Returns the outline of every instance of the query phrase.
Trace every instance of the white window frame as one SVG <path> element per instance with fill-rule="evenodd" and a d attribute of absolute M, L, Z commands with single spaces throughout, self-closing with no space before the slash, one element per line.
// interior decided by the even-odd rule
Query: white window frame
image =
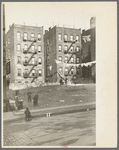
<path fill-rule="evenodd" d="M 74 59 L 72 56 L 70 62 L 71 60 L 71 63 L 74 63 Z M 72 60 L 73 60 L 73 61 L 72 61 Z"/>
<path fill-rule="evenodd" d="M 41 41 L 41 35 L 42 34 L 38 33 L 38 41 Z"/>
<path fill-rule="evenodd" d="M 62 56 L 59 56 L 59 61 L 62 61 Z"/>
<path fill-rule="evenodd" d="M 38 47 L 38 53 L 41 53 L 42 50 L 40 49 L 42 49 L 40 44 Z"/>
<path fill-rule="evenodd" d="M 32 71 L 32 76 L 35 76 L 36 70 L 34 68 Z"/>
<path fill-rule="evenodd" d="M 17 32 L 17 40 L 20 40 L 21 38 L 21 34 L 18 30 Z"/>
<path fill-rule="evenodd" d="M 68 35 L 66 33 L 64 36 L 64 40 L 67 41 L 68 39 Z"/>
<path fill-rule="evenodd" d="M 66 52 L 68 49 L 68 45 L 64 45 L 66 46 L 64 48 Z"/>
<path fill-rule="evenodd" d="M 38 71 L 39 76 L 42 76 L 42 70 L 40 68 Z"/>
<path fill-rule="evenodd" d="M 76 35 L 76 39 L 78 42 L 79 38 L 79 35 Z"/>
<path fill-rule="evenodd" d="M 29 62 L 28 61 L 28 57 L 26 55 L 25 59 L 25 63 Z"/>
<path fill-rule="evenodd" d="M 28 50 L 28 45 L 26 43 L 24 46 L 24 50 Z"/>
<path fill-rule="evenodd" d="M 26 40 L 28 39 L 28 34 L 29 33 L 25 32 L 24 33 L 23 39 Z"/>
<path fill-rule="evenodd" d="M 74 49 L 73 45 L 72 47 L 71 45 L 70 51 L 73 51 Z"/>
<path fill-rule="evenodd" d="M 35 64 L 35 57 L 32 57 L 31 62 L 33 64 Z"/>
<path fill-rule="evenodd" d="M 33 33 L 31 33 L 31 39 L 32 41 L 35 40 L 35 34 Z"/>
<path fill-rule="evenodd" d="M 60 53 L 62 50 L 62 45 L 60 45 L 58 47 Z"/>
<path fill-rule="evenodd" d="M 58 40 L 62 41 L 60 40 L 62 40 L 62 36 L 60 32 L 58 35 Z"/>
<path fill-rule="evenodd" d="M 38 64 L 42 64 L 42 57 L 39 57 L 38 60 Z"/>
<path fill-rule="evenodd" d="M 17 51 L 20 51 L 21 49 L 21 45 L 19 44 L 17 44 Z"/>
<path fill-rule="evenodd" d="M 65 72 L 68 72 L 68 68 L 65 68 Z"/>
<path fill-rule="evenodd" d="M 80 58 L 78 56 L 76 60 L 78 64 L 79 62 L 80 64 Z"/>
<path fill-rule="evenodd" d="M 70 35 L 70 41 L 73 41 L 74 37 L 73 35 Z"/>
<path fill-rule="evenodd" d="M 33 44 L 31 47 L 31 51 L 34 52 L 35 50 L 35 46 Z"/>

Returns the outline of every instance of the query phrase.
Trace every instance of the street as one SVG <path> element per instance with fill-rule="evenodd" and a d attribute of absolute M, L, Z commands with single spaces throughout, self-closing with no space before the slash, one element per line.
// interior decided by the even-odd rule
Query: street
<path fill-rule="evenodd" d="M 96 126 L 95 119 L 95 110 L 91 110 L 93 111 L 77 112 L 79 113 L 65 114 L 56 116 L 37 118 L 35 118 L 30 121 L 26 122 L 25 120 L 23 121 L 15 121 L 8 124 L 4 123 L 3 126 L 3 146 L 60 146 L 88 146 L 95 146 L 96 144 L 96 129 L 95 124 Z"/>

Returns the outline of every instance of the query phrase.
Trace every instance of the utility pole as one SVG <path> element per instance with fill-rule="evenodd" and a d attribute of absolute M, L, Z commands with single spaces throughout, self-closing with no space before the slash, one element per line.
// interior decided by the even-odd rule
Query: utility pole
<path fill-rule="evenodd" d="M 9 100 L 7 99 L 6 92 L 6 48 L 5 33 L 5 4 L 3 4 L 3 103 L 5 106 L 4 105 L 5 111 L 8 111 L 9 109 Z"/>

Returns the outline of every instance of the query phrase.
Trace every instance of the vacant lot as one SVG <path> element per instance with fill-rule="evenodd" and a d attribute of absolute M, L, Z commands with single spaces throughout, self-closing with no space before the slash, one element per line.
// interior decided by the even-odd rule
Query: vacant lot
<path fill-rule="evenodd" d="M 30 109 L 46 108 L 51 107 L 61 106 L 68 105 L 83 103 L 90 102 L 94 102 L 96 100 L 95 95 L 96 94 L 95 87 L 97 85 L 93 84 L 89 84 L 87 85 L 71 86 L 67 86 L 63 85 L 63 86 L 58 85 L 46 86 L 42 86 L 35 88 L 30 88 L 24 89 L 19 91 L 19 99 L 22 99 L 23 101 L 23 107 L 29 106 Z M 28 102 L 27 93 L 27 92 L 31 92 L 32 94 L 32 99 L 33 99 L 34 94 L 38 93 L 38 105 L 37 107 L 33 107 L 33 102 Z M 7 93 L 7 97 L 12 100 L 14 100 L 15 92 L 16 91 L 8 90 Z"/>

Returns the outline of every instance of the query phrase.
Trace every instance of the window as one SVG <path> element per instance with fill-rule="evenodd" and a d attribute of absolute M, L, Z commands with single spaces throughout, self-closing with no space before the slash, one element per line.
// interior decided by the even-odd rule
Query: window
<path fill-rule="evenodd" d="M 28 74 L 28 69 L 25 69 L 25 74 Z"/>
<path fill-rule="evenodd" d="M 79 52 L 79 47 L 77 45 L 76 50 L 76 52 Z"/>
<path fill-rule="evenodd" d="M 65 63 L 67 63 L 68 58 L 69 57 L 65 56 Z"/>
<path fill-rule="evenodd" d="M 41 53 L 41 46 L 38 46 L 38 53 Z"/>
<path fill-rule="evenodd" d="M 35 65 L 35 58 L 33 57 L 31 61 L 33 65 L 34 63 Z"/>
<path fill-rule="evenodd" d="M 72 45 L 70 50 L 73 51 L 74 49 L 74 47 Z"/>
<path fill-rule="evenodd" d="M 26 33 L 24 33 L 24 40 L 27 40 L 28 36 L 28 34 Z"/>
<path fill-rule="evenodd" d="M 77 57 L 77 63 L 81 62 L 80 61 L 79 57 L 78 59 Z"/>
<path fill-rule="evenodd" d="M 59 46 L 59 52 L 63 51 L 62 50 L 62 46 L 60 44 Z"/>
<path fill-rule="evenodd" d="M 18 69 L 17 75 L 20 76 L 21 76 L 21 69 Z"/>
<path fill-rule="evenodd" d="M 25 63 L 29 62 L 28 61 L 28 57 L 25 57 Z"/>
<path fill-rule="evenodd" d="M 38 58 L 38 64 L 42 64 L 42 58 L 40 58 L 42 57 Z"/>
<path fill-rule="evenodd" d="M 24 46 L 24 47 L 25 52 L 28 48 L 28 45 L 26 43 Z"/>
<path fill-rule="evenodd" d="M 34 33 L 31 33 L 31 40 L 34 41 Z"/>
<path fill-rule="evenodd" d="M 20 64 L 21 62 L 21 57 L 19 55 L 17 58 L 17 63 Z"/>
<path fill-rule="evenodd" d="M 38 34 L 38 41 L 41 41 L 41 34 Z"/>
<path fill-rule="evenodd" d="M 32 76 L 35 76 L 35 70 L 32 70 Z"/>
<path fill-rule="evenodd" d="M 67 41 L 68 39 L 68 37 L 65 33 L 64 40 Z"/>
<path fill-rule="evenodd" d="M 19 44 L 17 44 L 17 50 L 20 51 L 21 49 L 21 45 Z"/>
<path fill-rule="evenodd" d="M 20 40 L 21 37 L 20 32 L 17 32 L 17 40 Z"/>
<path fill-rule="evenodd" d="M 73 74 L 74 68 L 71 69 L 71 74 Z"/>
<path fill-rule="evenodd" d="M 68 68 L 65 68 L 65 72 L 68 72 Z"/>
<path fill-rule="evenodd" d="M 60 67 L 59 70 L 59 72 L 62 72 L 62 67 Z"/>
<path fill-rule="evenodd" d="M 47 39 L 47 45 L 49 45 L 49 39 Z"/>
<path fill-rule="evenodd" d="M 76 38 L 77 42 L 79 40 L 79 36 L 77 34 Z"/>
<path fill-rule="evenodd" d="M 66 44 L 65 46 L 65 51 L 69 50 L 68 49 L 68 46 Z"/>
<path fill-rule="evenodd" d="M 73 35 L 70 36 L 70 41 L 73 41 Z"/>
<path fill-rule="evenodd" d="M 40 69 L 38 72 L 40 77 L 42 74 L 42 70 Z"/>
<path fill-rule="evenodd" d="M 72 64 L 74 62 L 74 58 L 72 56 L 71 61 Z"/>
<path fill-rule="evenodd" d="M 25 76 L 29 75 L 28 74 L 28 69 L 25 69 L 24 77 Z"/>
<path fill-rule="evenodd" d="M 32 52 L 34 52 L 35 48 L 35 46 L 33 44 L 31 48 Z"/>
<path fill-rule="evenodd" d="M 58 39 L 61 40 L 61 34 L 58 34 Z"/>
<path fill-rule="evenodd" d="M 59 56 L 59 61 L 62 61 L 62 56 Z"/>
<path fill-rule="evenodd" d="M 10 38 L 8 38 L 8 44 L 10 44 Z"/>

